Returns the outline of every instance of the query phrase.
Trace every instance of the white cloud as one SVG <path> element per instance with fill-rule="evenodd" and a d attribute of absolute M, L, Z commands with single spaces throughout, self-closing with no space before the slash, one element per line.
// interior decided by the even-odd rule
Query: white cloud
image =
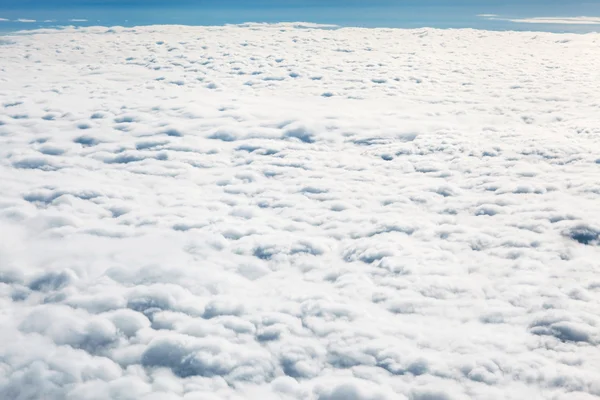
<path fill-rule="evenodd" d="M 242 27 L 191 27 L 171 26 L 47 29 L 13 35 L 0 46 L 2 65 L 0 115 L 0 343 L 0 388 L 0 398 L 87 399 L 93 398 L 370 399 L 558 398 L 598 396 L 597 362 L 600 358 L 600 281 L 596 272 L 600 236 L 597 84 L 589 66 L 599 64 L 598 34 L 586 35 L 462 30 L 324 29 L 303 24 L 249 24 Z"/>
<path fill-rule="evenodd" d="M 480 14 L 476 16 L 492 20 L 506 21 L 515 23 L 538 24 L 550 24 L 573 25 L 600 25 L 600 17 L 544 17 L 522 18 L 515 19 L 507 18 L 502 18 L 495 14 Z"/>
<path fill-rule="evenodd" d="M 85 19 L 71 19 L 68 21 L 73 22 L 86 22 L 89 20 Z"/>
<path fill-rule="evenodd" d="M 558 24 L 581 25 L 600 25 L 600 17 L 537 17 L 533 18 L 513 19 L 508 19 L 508 21 L 518 23 L 541 24 Z"/>
<path fill-rule="evenodd" d="M 32 23 L 36 22 L 36 20 L 30 19 L 21 19 L 23 18 L 15 20 L 18 22 L 25 23 Z"/>
<path fill-rule="evenodd" d="M 304 22 L 286 22 L 277 24 L 277 25 L 281 27 L 285 27 L 303 29 L 322 29 L 339 28 L 339 25 L 331 24 L 323 24 Z M 268 23 L 247 22 L 242 24 L 231 24 L 225 26 L 235 26 L 244 28 L 247 27 L 265 27 L 272 26 L 272 24 Z"/>
<path fill-rule="evenodd" d="M 8 22 L 9 20 L 4 18 L 0 18 L 0 22 Z"/>

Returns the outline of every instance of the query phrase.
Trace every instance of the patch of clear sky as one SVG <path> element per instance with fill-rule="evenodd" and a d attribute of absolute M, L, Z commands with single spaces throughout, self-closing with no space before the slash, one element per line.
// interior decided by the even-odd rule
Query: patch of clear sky
<path fill-rule="evenodd" d="M 600 16 L 600 0 L 0 0 L 0 18 L 9 19 L 0 24 L 0 30 L 30 29 L 63 25 L 99 25 L 110 26 L 117 25 L 126 26 L 160 24 L 213 25 L 233 24 L 247 22 L 280 22 L 301 21 L 345 26 L 414 28 L 425 27 L 448 28 L 470 28 L 500 30 L 536 30 L 576 32 L 600 31 L 600 25 L 564 25 L 522 24 L 506 21 L 513 18 Z M 491 19 L 479 16 L 479 14 L 498 14 L 498 19 Z M 35 22 L 17 22 L 23 20 L 35 20 Z"/>

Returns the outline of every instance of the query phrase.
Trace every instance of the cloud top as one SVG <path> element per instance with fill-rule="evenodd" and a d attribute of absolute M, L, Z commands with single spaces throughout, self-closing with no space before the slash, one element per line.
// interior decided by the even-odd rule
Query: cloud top
<path fill-rule="evenodd" d="M 597 270 L 600 249 L 598 83 L 593 67 L 600 63 L 599 34 L 584 35 L 470 30 L 322 28 L 308 24 L 251 24 L 244 26 L 206 27 L 169 26 L 64 28 L 27 31 L 0 38 L 0 399 L 145 399 L 432 400 L 599 397 L 598 364 L 600 357 L 600 280 Z"/>

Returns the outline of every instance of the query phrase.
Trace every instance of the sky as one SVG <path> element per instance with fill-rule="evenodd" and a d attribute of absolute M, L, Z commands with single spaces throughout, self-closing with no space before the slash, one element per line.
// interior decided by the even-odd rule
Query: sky
<path fill-rule="evenodd" d="M 82 26 L 100 25 L 107 26 L 135 26 L 165 24 L 198 25 L 213 25 L 236 24 L 248 22 L 264 22 L 269 23 L 299 21 L 345 26 L 407 28 L 433 27 L 438 28 L 470 28 L 492 30 L 528 30 L 583 33 L 600 30 L 600 0 L 525 0 L 371 0 L 170 0 L 0 0 L 0 32 L 71 25 Z M 592 17 L 585 20 L 567 18 Z"/>
<path fill-rule="evenodd" d="M 376 7 L 381 6 L 408 7 L 412 6 L 425 7 L 475 7 L 514 8 L 518 7 L 525 8 L 542 6 L 550 9 L 557 7 L 564 9 L 580 9 L 600 4 L 597 0 L 577 1 L 545 0 L 528 0 L 524 1 L 510 0 L 505 1 L 497 0 L 379 0 L 368 1 L 364 0 L 252 0 L 248 1 L 240 0 L 174 0 L 170 1 L 160 0 L 1 0 L 0 8 L 13 9 L 71 7 L 165 7 L 169 8 L 181 6 L 188 7 L 215 7 L 219 8 L 238 7 L 250 8 L 255 7 L 337 7 L 341 8 L 354 7 Z"/>

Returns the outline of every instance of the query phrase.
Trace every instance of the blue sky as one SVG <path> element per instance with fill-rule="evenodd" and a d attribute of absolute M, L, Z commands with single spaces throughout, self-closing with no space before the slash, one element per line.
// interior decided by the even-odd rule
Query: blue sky
<path fill-rule="evenodd" d="M 34 20 L 39 24 L 45 22 L 65 25 L 72 19 L 87 19 L 79 25 L 122 25 L 126 26 L 156 24 L 219 25 L 228 23 L 301 21 L 334 24 L 349 26 L 414 28 L 419 27 L 459 28 L 463 27 L 498 30 L 530 30 L 531 25 L 510 23 L 510 18 L 600 16 L 600 0 L 0 0 L 0 18 L 12 21 L 0 23 L 0 31 L 23 29 L 15 20 L 22 19 Z M 600 30 L 600 25 L 572 26 L 565 30 L 565 25 L 543 26 L 536 23 L 535 30 L 568 31 L 578 32 Z M 499 18 L 495 20 L 481 18 L 477 14 L 498 14 Z"/>
<path fill-rule="evenodd" d="M 417 8 L 425 11 L 439 9 L 450 9 L 458 12 L 462 10 L 480 10 L 494 12 L 533 13 L 541 13 L 546 16 L 554 16 L 569 15 L 573 16 L 600 12 L 600 0 L 0 0 L 0 10 L 39 10 L 78 9 L 134 8 L 138 9 L 163 8 L 226 9 L 305 8 L 337 8 L 341 9 L 358 8 Z"/>
<path fill-rule="evenodd" d="M 96 7 L 100 6 L 125 7 L 137 6 L 150 7 L 174 7 L 178 6 L 217 7 L 266 7 L 331 6 L 345 7 L 366 6 L 370 7 L 379 6 L 418 6 L 425 7 L 429 6 L 438 7 L 442 6 L 463 7 L 491 7 L 548 6 L 579 7 L 589 4 L 598 4 L 599 1 L 590 0 L 584 1 L 552 0 L 440 0 L 0 0 L 0 8 L 17 8 L 22 9 L 34 7 L 39 8 L 68 7 Z"/>

